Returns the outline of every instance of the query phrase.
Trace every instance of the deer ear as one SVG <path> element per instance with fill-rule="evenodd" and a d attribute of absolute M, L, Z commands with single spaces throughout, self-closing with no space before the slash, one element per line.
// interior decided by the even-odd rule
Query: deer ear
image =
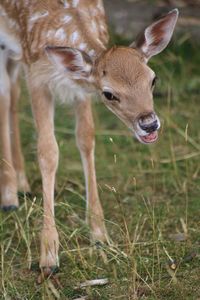
<path fill-rule="evenodd" d="M 175 9 L 171 11 L 166 15 L 165 15 L 146 28 L 142 35 L 132 44 L 131 43 L 130 47 L 139 49 L 144 55 L 147 61 L 153 56 L 159 53 L 164 50 L 170 41 L 177 21 L 179 12 L 178 9 Z"/>
<path fill-rule="evenodd" d="M 49 58 L 52 62 L 59 70 L 64 71 L 70 75 L 73 79 L 82 79 L 86 78 L 90 75 L 92 68 L 93 64 L 92 60 L 89 55 L 88 55 L 84 52 L 74 48 L 66 47 L 46 47 L 46 52 Z"/>

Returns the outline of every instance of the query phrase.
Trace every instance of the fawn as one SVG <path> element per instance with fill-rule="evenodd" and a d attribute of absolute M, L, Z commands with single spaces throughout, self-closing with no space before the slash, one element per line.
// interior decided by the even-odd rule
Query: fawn
<path fill-rule="evenodd" d="M 168 44 L 172 36 L 178 16 L 178 10 L 174 9 L 147 27 L 138 39 L 128 47 L 120 46 L 107 47 L 109 39 L 102 0 L 39 0 L 5 0 L 0 5 L 0 139 L 2 156 L 1 167 L 1 208 L 7 211 L 18 207 L 17 190 L 29 191 L 29 186 L 24 169 L 24 162 L 20 146 L 20 141 L 18 125 L 17 104 L 20 92 L 19 83 L 19 75 L 21 67 L 24 69 L 31 98 L 32 108 L 38 135 L 38 159 L 42 178 L 44 211 L 43 218 L 43 228 L 41 234 L 41 248 L 40 267 L 48 272 L 58 265 L 58 255 L 59 241 L 54 218 L 54 192 L 55 176 L 58 163 L 58 148 L 54 133 L 54 96 L 58 95 L 63 99 L 71 100 L 75 108 L 76 122 L 76 138 L 82 161 L 86 184 L 87 208 L 86 218 L 91 232 L 92 240 L 107 241 L 107 233 L 105 228 L 103 211 L 99 199 L 97 188 L 94 160 L 94 127 L 90 104 L 91 94 L 95 91 L 100 92 L 102 102 L 130 128 L 140 142 L 147 144 L 156 141 L 160 124 L 159 119 L 154 111 L 152 94 L 156 79 L 156 75 L 147 65 L 148 60 L 153 56 L 161 52 Z"/>

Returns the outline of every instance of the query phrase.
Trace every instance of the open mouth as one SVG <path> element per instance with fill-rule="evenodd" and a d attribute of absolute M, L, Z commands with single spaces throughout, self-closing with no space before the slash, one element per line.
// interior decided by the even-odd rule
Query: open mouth
<path fill-rule="evenodd" d="M 144 136 L 139 136 L 139 138 L 140 138 L 142 142 L 147 143 L 152 143 L 156 141 L 158 137 L 158 132 L 156 131 L 153 132 L 148 134 Z"/>

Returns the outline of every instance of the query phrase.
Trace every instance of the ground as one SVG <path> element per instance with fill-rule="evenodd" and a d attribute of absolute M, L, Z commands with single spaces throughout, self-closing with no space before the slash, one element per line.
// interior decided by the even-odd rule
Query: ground
<path fill-rule="evenodd" d="M 107 228 L 114 246 L 90 245 L 88 229 L 84 222 L 85 214 L 85 191 L 83 174 L 79 154 L 75 144 L 73 109 L 62 105 L 56 106 L 56 134 L 60 151 L 60 160 L 56 188 L 56 221 L 60 236 L 60 270 L 54 278 L 38 284 L 39 234 L 42 220 L 41 181 L 36 156 L 36 135 L 30 110 L 27 91 L 24 86 L 20 106 L 20 115 L 23 149 L 26 160 L 26 167 L 32 190 L 32 197 L 21 196 L 20 201 L 21 205 L 18 211 L 10 213 L 0 213 L 1 268 L 0 273 L 0 299 L 12 300 L 51 299 L 75 299 L 79 298 L 96 300 L 117 299 L 147 299 L 196 300 L 200 298 L 199 272 L 200 254 L 200 168 L 199 160 L 200 148 L 199 113 L 200 109 L 199 96 L 199 70 L 200 60 L 198 47 L 182 38 L 176 39 L 176 45 L 172 44 L 163 54 L 152 60 L 151 66 L 156 71 L 159 81 L 155 93 L 155 107 L 162 121 L 159 140 L 155 145 L 145 146 L 136 141 L 131 134 L 117 118 L 104 108 L 102 103 L 94 101 L 94 114 L 96 126 L 96 160 L 97 176 L 101 200 L 104 208 Z M 77 288 L 81 282 L 107 277 L 108 281 L 107 285 L 82 288 Z"/>

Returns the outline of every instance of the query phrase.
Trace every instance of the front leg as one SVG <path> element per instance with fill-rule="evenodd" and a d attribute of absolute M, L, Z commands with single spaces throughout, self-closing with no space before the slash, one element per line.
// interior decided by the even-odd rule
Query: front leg
<path fill-rule="evenodd" d="M 86 216 L 86 220 L 90 228 L 91 236 L 94 241 L 99 240 L 103 242 L 108 241 L 107 233 L 104 221 L 104 216 L 98 193 L 96 179 L 95 167 L 94 158 L 94 149 L 95 145 L 94 136 L 94 126 L 91 108 L 90 98 L 83 101 L 77 101 L 75 108 L 76 116 L 76 134 L 77 144 L 80 151 L 84 171 L 86 186 L 87 207 Z"/>
<path fill-rule="evenodd" d="M 47 272 L 58 266 L 58 253 L 59 243 L 58 234 L 56 228 L 54 214 L 54 194 L 55 176 L 57 168 L 58 162 L 58 148 L 54 133 L 54 106 L 52 98 L 50 93 L 48 89 L 44 87 L 40 87 L 39 89 L 31 89 L 32 103 L 32 107 L 38 133 L 38 157 L 40 169 L 42 177 L 43 193 L 43 205 L 44 209 L 43 222 L 43 227 L 41 235 L 41 247 L 40 268 L 45 269 Z"/>
<path fill-rule="evenodd" d="M 15 82 L 12 83 L 11 90 L 11 99 L 10 116 L 10 120 L 12 132 L 11 136 L 12 142 L 12 150 L 13 164 L 15 168 L 17 179 L 18 187 L 18 191 L 21 192 L 29 193 L 30 191 L 30 187 L 25 173 L 24 160 L 21 148 L 20 134 L 19 127 L 18 106 L 18 102 L 20 94 L 20 85 L 19 78 L 17 78 Z M 15 67 L 14 65 L 13 68 Z"/>

